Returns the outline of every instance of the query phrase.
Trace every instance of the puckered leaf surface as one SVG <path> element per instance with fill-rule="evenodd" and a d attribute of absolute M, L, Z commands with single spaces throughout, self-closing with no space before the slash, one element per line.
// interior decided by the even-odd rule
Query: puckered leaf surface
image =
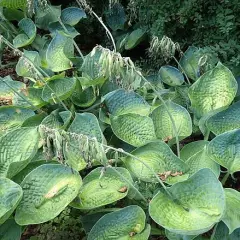
<path fill-rule="evenodd" d="M 38 167 L 28 174 L 25 178 L 21 184 L 23 191 L 23 197 L 20 203 L 17 208 L 15 218 L 16 222 L 20 225 L 39 224 L 53 219 L 61 213 L 65 208 L 77 195 L 81 186 L 82 182 L 80 175 L 75 171 L 68 167 L 62 165 L 54 164 L 45 164 Z"/>
<path fill-rule="evenodd" d="M 225 200 L 223 187 L 214 174 L 210 169 L 202 169 L 185 181 L 174 184 L 172 187 L 168 188 L 171 197 L 165 192 L 161 191 L 157 194 L 155 196 L 150 203 L 149 210 L 150 215 L 154 221 L 171 232 L 184 235 L 197 235 L 205 232 L 212 228 L 215 223 L 219 222 L 223 215 L 225 208 Z"/>
<path fill-rule="evenodd" d="M 144 212 L 139 206 L 131 205 L 120 210 L 107 214 L 98 220 L 90 232 L 87 240 L 105 240 L 109 239 L 116 240 L 122 239 L 127 240 L 133 239 L 134 240 L 147 240 L 150 234 L 150 225 L 146 225 L 146 217 Z"/>

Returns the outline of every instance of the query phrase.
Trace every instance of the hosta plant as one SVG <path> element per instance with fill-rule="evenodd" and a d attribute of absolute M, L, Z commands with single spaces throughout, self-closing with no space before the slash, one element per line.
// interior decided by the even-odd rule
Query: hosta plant
<path fill-rule="evenodd" d="M 181 239 L 238 239 L 240 230 L 239 210 L 240 198 L 235 178 L 240 170 L 240 123 L 239 119 L 240 105 L 236 98 L 238 84 L 230 70 L 220 63 L 208 71 L 202 69 L 202 60 L 194 47 L 189 48 L 178 62 L 178 66 L 159 66 L 159 73 L 149 75 L 145 73 L 128 57 L 123 57 L 117 51 L 111 32 L 86 1 L 77 1 L 80 7 L 70 7 L 62 10 L 60 6 L 53 6 L 45 1 L 12 1 L 0 1 L 1 8 L 21 13 L 17 28 L 9 19 L 5 18 L 2 24 L 8 26 L 10 34 L 2 32 L 1 41 L 2 45 L 11 49 L 19 57 L 15 69 L 22 82 L 13 80 L 10 75 L 0 79 L 0 239 L 19 240 L 28 225 L 39 225 L 53 220 L 67 208 L 72 208 L 79 217 L 85 233 L 85 239 L 92 240 L 126 239 L 147 240 L 161 235 L 170 240 Z M 91 52 L 83 54 L 76 40 L 79 34 L 75 27 L 86 15 L 96 17 L 107 32 L 113 42 L 113 51 L 98 45 Z M 166 58 L 173 58 L 178 46 L 166 37 L 155 48 L 164 53 Z M 106 19 L 113 31 L 123 29 L 125 21 L 121 9 L 115 9 L 118 5 L 114 5 L 112 11 L 118 13 L 120 17 L 117 23 L 109 14 Z M 138 43 L 142 33 L 136 28 L 123 43 L 127 50 Z"/>

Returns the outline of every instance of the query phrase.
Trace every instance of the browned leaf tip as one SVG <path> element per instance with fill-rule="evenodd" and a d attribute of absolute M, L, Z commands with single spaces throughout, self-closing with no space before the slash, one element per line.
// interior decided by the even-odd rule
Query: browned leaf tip
<path fill-rule="evenodd" d="M 12 102 L 12 97 L 0 97 L 0 106 L 10 105 L 14 104 Z"/>
<path fill-rule="evenodd" d="M 123 193 L 124 193 L 128 190 L 127 186 L 125 186 L 121 188 L 118 190 L 118 192 Z"/>
<path fill-rule="evenodd" d="M 133 232 L 130 232 L 129 235 L 131 237 L 132 237 L 137 233 Z"/>
<path fill-rule="evenodd" d="M 180 172 L 176 171 L 178 172 L 167 171 L 163 173 L 159 173 L 158 175 L 162 181 L 164 181 L 170 176 L 174 177 L 178 176 L 182 176 L 183 174 L 183 172 Z"/>

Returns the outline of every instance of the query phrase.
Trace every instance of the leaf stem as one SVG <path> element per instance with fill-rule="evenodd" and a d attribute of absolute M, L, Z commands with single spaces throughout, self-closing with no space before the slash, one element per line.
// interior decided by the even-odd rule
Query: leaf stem
<path fill-rule="evenodd" d="M 84 56 L 81 51 L 76 42 L 73 38 L 72 41 L 73 39 L 73 43 L 76 49 L 80 56 L 81 56 L 82 60 L 84 60 Z M 58 20 L 60 24 L 67 33 L 70 34 L 69 32 L 63 23 L 60 18 Z"/>
<path fill-rule="evenodd" d="M 208 129 L 207 132 L 204 137 L 204 140 L 207 141 L 208 141 L 210 133 L 210 131 Z"/>
<path fill-rule="evenodd" d="M 223 178 L 221 182 L 223 186 L 224 186 L 227 180 L 230 175 L 230 173 L 228 171 Z"/>
<path fill-rule="evenodd" d="M 172 123 L 173 129 L 175 135 L 177 148 L 177 155 L 180 159 L 180 147 L 179 138 L 175 122 L 172 116 L 172 115 L 169 110 L 168 107 L 163 99 L 154 86 L 143 76 L 141 72 L 137 71 L 136 71 L 141 77 L 143 80 L 149 84 L 150 84 L 151 87 L 154 92 L 162 103 L 166 110 Z"/>
<path fill-rule="evenodd" d="M 175 56 L 172 57 L 174 60 L 178 65 L 185 76 L 187 80 L 187 82 L 190 86 L 191 84 L 191 83 L 187 75 L 182 67 L 180 63 L 175 57 Z"/>
<path fill-rule="evenodd" d="M 210 240 L 213 240 L 215 236 L 218 225 L 218 222 L 214 227 L 213 232 L 211 236 Z"/>

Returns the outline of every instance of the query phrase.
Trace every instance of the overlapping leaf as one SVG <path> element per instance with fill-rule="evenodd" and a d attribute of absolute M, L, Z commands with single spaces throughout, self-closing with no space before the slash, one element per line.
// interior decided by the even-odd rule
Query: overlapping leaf
<path fill-rule="evenodd" d="M 76 172 L 70 168 L 62 165 L 50 164 L 42 165 L 35 169 L 27 175 L 21 184 L 23 191 L 23 197 L 20 203 L 17 208 L 15 218 L 16 222 L 20 225 L 37 224 L 45 222 L 51 220 L 60 214 L 65 208 L 77 195 L 81 186 L 82 182 L 80 175 Z"/>
<path fill-rule="evenodd" d="M 133 146 L 137 147 L 142 146 L 151 141 L 155 139 L 156 139 L 153 122 L 152 119 L 146 116 L 142 116 L 137 114 L 129 113 L 130 114 L 126 114 L 118 116 L 113 117 L 115 116 L 110 117 L 111 125 L 113 131 L 116 136 L 120 139 L 128 143 Z"/>
<path fill-rule="evenodd" d="M 165 83 L 170 86 L 179 86 L 183 84 L 184 82 L 184 77 L 182 73 L 176 68 L 171 66 L 162 66 L 160 69 L 159 73 L 161 80 Z"/>
<path fill-rule="evenodd" d="M 66 8 L 62 11 L 61 18 L 62 22 L 65 24 L 72 26 L 76 25 L 82 18 L 86 18 L 86 14 L 82 9 L 75 7 L 68 7 L 70 8 Z"/>
<path fill-rule="evenodd" d="M 181 159 L 185 161 L 186 161 L 195 154 L 199 152 L 204 149 L 204 148 L 208 143 L 208 141 L 202 140 L 198 140 L 200 141 L 195 141 L 185 145 L 181 150 L 180 155 L 181 155 Z"/>
<path fill-rule="evenodd" d="M 235 172 L 240 171 L 240 130 L 233 130 L 228 132 L 221 134 L 216 137 L 209 143 L 208 148 L 208 156 L 213 160 L 222 166 L 228 169 L 229 173 L 231 173 L 231 174 Z"/>
<path fill-rule="evenodd" d="M 167 101 L 166 104 L 168 111 L 164 105 L 161 105 L 153 111 L 152 116 L 153 121 L 157 138 L 162 139 L 160 140 L 168 141 L 176 137 L 176 136 L 172 122 L 169 113 L 171 114 L 174 121 L 176 127 L 177 133 L 180 139 L 183 139 L 191 135 L 192 131 L 192 121 L 190 115 L 186 109 L 181 106 L 170 101 Z"/>
<path fill-rule="evenodd" d="M 218 135 L 225 132 L 239 128 L 240 128 L 240 117 L 239 119 L 240 113 L 240 101 L 235 103 L 225 110 L 222 111 L 214 115 L 207 120 L 206 125 L 209 130 L 215 134 Z"/>
<path fill-rule="evenodd" d="M 143 181 L 150 182 L 159 182 L 156 178 L 153 173 L 154 172 L 160 176 L 164 176 L 167 172 L 170 172 L 168 176 L 163 180 L 169 183 L 174 183 L 178 181 L 184 180 L 189 176 L 184 174 L 188 171 L 187 165 L 177 157 L 166 143 L 159 141 L 155 141 L 157 142 L 152 142 L 138 148 L 130 153 L 141 160 L 141 162 L 134 158 L 130 157 L 126 157 L 124 160 L 127 169 L 137 178 Z"/>
<path fill-rule="evenodd" d="M 122 30 L 124 29 L 124 26 L 127 19 L 126 20 L 126 15 L 124 9 L 124 7 L 119 3 L 114 3 L 105 14 L 106 21 L 109 26 L 113 31 Z"/>
<path fill-rule="evenodd" d="M 52 40 L 49 45 L 47 49 L 46 55 L 46 59 L 48 64 L 48 67 L 54 72 L 58 72 L 66 70 L 72 68 L 72 63 L 69 58 L 74 56 L 74 51 L 73 42 L 69 35 L 68 35 L 63 32 L 58 32 Z"/>
<path fill-rule="evenodd" d="M 184 72 L 190 79 L 197 80 L 199 76 L 199 67 L 198 63 L 200 58 L 200 53 L 198 48 L 191 46 L 190 46 L 185 53 L 184 53 L 179 62 L 179 69 L 182 70 L 182 68 Z"/>
<path fill-rule="evenodd" d="M 223 222 L 228 226 L 229 230 L 229 234 L 233 233 L 233 231 L 240 227 L 240 193 L 237 191 L 233 189 L 227 188 L 226 190 L 225 188 L 226 204 L 226 208 L 225 213 L 222 219 Z"/>
<path fill-rule="evenodd" d="M 83 114 L 76 113 L 75 118 L 70 126 L 68 130 L 68 132 L 77 134 L 85 136 L 82 137 L 86 140 L 84 144 L 85 145 L 84 147 L 80 137 L 79 139 L 74 138 L 74 136 L 70 136 L 70 141 L 65 143 L 64 150 L 64 155 L 66 159 L 66 162 L 73 168 L 79 171 L 83 169 L 87 166 L 88 162 L 90 164 L 96 159 L 91 159 L 90 155 L 88 154 L 89 148 L 90 146 L 91 148 L 91 143 L 86 139 L 85 135 L 86 136 L 90 138 L 96 138 L 96 140 L 100 143 L 104 142 L 104 138 L 97 119 L 96 116 L 90 113 L 81 113 Z M 102 161 L 105 159 L 101 159 Z M 88 160 L 89 162 L 85 161 Z"/>
<path fill-rule="evenodd" d="M 214 110 L 222 107 L 230 105 L 234 98 L 237 92 L 237 87 L 238 89 L 237 83 L 233 75 L 229 69 L 220 63 L 216 67 L 202 75 L 189 89 L 189 95 L 194 113 L 197 119 Z"/>
<path fill-rule="evenodd" d="M 120 210 L 107 214 L 98 220 L 98 221 L 91 230 L 87 239 L 90 240 L 105 240 L 109 239 L 116 240 L 120 239 L 147 240 L 150 234 L 150 225 L 146 224 L 146 217 L 144 212 L 139 206 L 131 205 Z"/>
<path fill-rule="evenodd" d="M 101 166 L 91 171 L 83 180 L 83 185 L 80 190 L 78 197 L 72 202 L 71 206 L 80 209 L 92 209 L 107 205 L 115 202 L 127 196 L 128 192 L 129 192 L 130 188 L 129 182 L 133 182 L 130 173 L 124 168 L 119 167 L 114 169 L 120 174 L 118 174 L 112 169 L 108 167 L 105 171 Z"/>
<path fill-rule="evenodd" d="M 18 225 L 14 220 L 15 219 L 8 219 L 6 222 L 0 225 L 0 239 L 3 240 L 19 240 L 21 239 L 21 235 L 22 231 L 21 226 Z"/>
<path fill-rule="evenodd" d="M 219 222 L 224 213 L 225 207 L 225 202 L 224 191 L 221 184 L 210 169 L 202 169 L 196 173 L 187 180 L 183 182 L 177 183 L 167 189 L 171 196 L 162 190 L 150 201 L 149 210 L 150 215 L 154 221 L 171 232 L 184 235 L 197 235 L 205 232 L 211 229 L 215 223 Z"/>
<path fill-rule="evenodd" d="M 0 0 L 0 6 L 13 9 L 25 9 L 27 4 L 27 0 Z"/>
<path fill-rule="evenodd" d="M 13 130 L 20 127 L 23 123 L 24 121 L 30 117 L 35 115 L 34 111 L 24 108 L 20 108 L 12 106 L 8 106 L 4 107 L 1 107 L 0 110 L 0 136 L 4 134 L 9 131 Z"/>
<path fill-rule="evenodd" d="M 0 190 L 1 188 L 0 195 L 0 225 L 4 223 L 13 212 L 17 206 L 21 199 L 23 194 L 22 190 L 20 186 L 9 179 L 5 178 L 0 178 Z"/>
<path fill-rule="evenodd" d="M 123 89 L 119 89 L 109 93 L 103 97 L 107 110 L 111 115 L 117 116 L 125 114 L 132 113 L 138 114 L 144 116 L 148 116 L 150 112 L 150 106 L 145 100 L 143 97 L 132 91 L 127 91 Z"/>
<path fill-rule="evenodd" d="M 33 70 L 31 66 L 28 62 L 29 59 L 36 67 L 40 67 L 41 63 L 41 60 L 38 52 L 36 51 L 30 51 L 24 50 L 24 54 L 23 57 L 20 58 L 16 66 L 16 72 L 19 76 L 33 78 L 35 79 L 36 77 L 36 73 L 34 69 Z"/>
<path fill-rule="evenodd" d="M 58 101 L 58 98 L 57 100 L 56 96 L 62 100 L 64 100 L 70 97 L 74 90 L 76 85 L 76 78 L 59 78 L 61 79 L 56 79 L 51 81 L 47 83 L 45 83 L 49 86 L 45 85 L 42 92 L 42 99 L 47 102 L 53 103 Z"/>
<path fill-rule="evenodd" d="M 23 18 L 18 24 L 19 27 L 23 33 L 21 33 L 18 35 L 13 39 L 13 43 L 14 47 L 18 48 L 26 46 L 31 44 L 34 40 L 36 36 L 37 31 L 36 26 L 33 21 L 29 18 Z"/>
<path fill-rule="evenodd" d="M 125 48 L 126 50 L 130 50 L 131 49 L 138 45 L 144 38 L 146 33 L 146 31 L 140 28 L 139 28 L 135 30 L 128 36 L 128 37 L 126 41 Z"/>
<path fill-rule="evenodd" d="M 4 177 L 8 176 L 10 178 L 15 175 L 25 167 L 29 163 L 36 153 L 38 148 L 39 135 L 36 127 L 31 128 L 20 128 L 12 131 L 8 133 L 0 138 L 0 177 Z"/>

